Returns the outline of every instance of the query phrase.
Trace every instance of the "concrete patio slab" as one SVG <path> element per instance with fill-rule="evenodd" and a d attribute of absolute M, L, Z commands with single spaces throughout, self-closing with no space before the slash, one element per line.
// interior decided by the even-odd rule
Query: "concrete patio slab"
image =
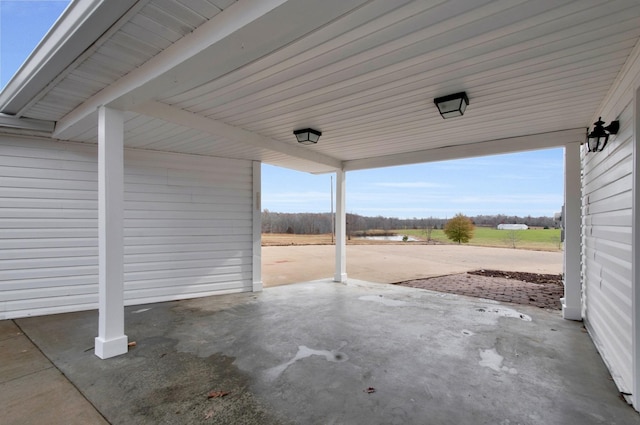
<path fill-rule="evenodd" d="M 105 420 L 81 394 L 19 329 L 12 321 L 0 321 L 0 393 L 0 404 L 2 411 L 0 422 L 7 425 L 30 424 L 43 423 L 61 425 L 108 424 Z"/>
<path fill-rule="evenodd" d="M 204 423 L 227 424 L 513 424 L 541 425 L 640 424 L 640 417 L 622 399 L 581 323 L 565 321 L 558 314 L 535 308 L 409 288 L 351 280 L 347 285 L 321 281 L 269 288 L 261 293 L 248 293 L 130 307 L 126 312 L 126 334 L 138 344 L 125 355 L 100 361 L 91 351 L 98 321 L 96 311 L 17 319 L 19 326 L 112 424 Z"/>
<path fill-rule="evenodd" d="M 0 352 L 3 360 L 0 364 L 0 383 L 16 379 L 52 367 L 51 363 L 47 360 L 37 348 L 23 335 L 19 334 L 14 337 L 0 341 Z"/>

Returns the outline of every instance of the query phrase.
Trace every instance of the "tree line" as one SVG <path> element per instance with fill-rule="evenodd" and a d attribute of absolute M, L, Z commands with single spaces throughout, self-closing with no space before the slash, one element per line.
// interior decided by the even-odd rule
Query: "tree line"
<path fill-rule="evenodd" d="M 272 212 L 266 209 L 262 213 L 262 233 L 316 234 L 324 234 L 331 233 L 333 226 L 333 216 L 329 213 L 284 213 Z M 371 217 L 348 213 L 346 217 L 347 225 L 347 233 L 361 232 L 374 229 L 387 231 L 405 229 L 443 229 L 448 219 L 431 217 L 402 219 L 398 218 L 378 216 Z M 499 224 L 525 224 L 531 227 L 546 227 L 551 228 L 558 227 L 559 223 L 555 221 L 553 217 L 541 217 L 506 215 L 500 214 L 496 215 L 480 215 L 469 217 L 475 226 L 495 227 Z"/>

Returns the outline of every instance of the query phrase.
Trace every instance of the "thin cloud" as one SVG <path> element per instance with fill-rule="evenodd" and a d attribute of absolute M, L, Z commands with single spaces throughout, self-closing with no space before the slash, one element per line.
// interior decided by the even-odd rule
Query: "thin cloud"
<path fill-rule="evenodd" d="M 375 186 L 383 187 L 396 188 L 445 188 L 450 187 L 449 185 L 430 182 L 380 182 L 378 183 L 374 183 Z"/>
<path fill-rule="evenodd" d="M 391 203 L 409 203 L 414 204 L 422 202 L 440 202 L 450 200 L 450 195 L 446 194 L 418 193 L 397 192 L 393 193 L 375 193 L 359 191 L 349 193 L 347 200 L 347 203 L 354 202 L 375 202 L 381 205 L 388 205 Z"/>
<path fill-rule="evenodd" d="M 505 194 L 503 195 L 475 196 L 470 196 L 452 197 L 450 200 L 451 203 L 460 203 L 467 204 L 471 203 L 476 204 L 512 204 L 516 205 L 521 204 L 531 204 L 552 203 L 556 203 L 560 205 L 564 202 L 562 195 L 551 194 L 521 195 Z"/>
<path fill-rule="evenodd" d="M 270 193 L 263 193 L 263 203 L 294 204 L 303 204 L 312 201 L 330 201 L 330 192 L 325 193 L 316 191 L 307 191 L 305 192 L 292 192 Z"/>

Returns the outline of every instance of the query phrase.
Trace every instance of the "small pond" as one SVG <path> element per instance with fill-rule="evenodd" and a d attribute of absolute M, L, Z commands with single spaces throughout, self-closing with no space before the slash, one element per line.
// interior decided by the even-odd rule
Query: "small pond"
<path fill-rule="evenodd" d="M 391 236 L 371 236 L 357 237 L 356 239 L 372 240 L 389 241 L 403 241 L 403 239 L 404 235 L 393 235 Z M 419 241 L 416 238 L 409 236 L 407 241 Z"/>

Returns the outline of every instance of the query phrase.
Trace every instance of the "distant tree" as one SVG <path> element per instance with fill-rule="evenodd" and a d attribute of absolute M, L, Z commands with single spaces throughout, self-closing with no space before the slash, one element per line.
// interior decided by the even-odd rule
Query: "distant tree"
<path fill-rule="evenodd" d="M 271 233 L 272 231 L 271 225 L 272 223 L 272 219 L 270 213 L 268 209 L 264 209 L 262 213 L 262 233 Z"/>
<path fill-rule="evenodd" d="M 474 226 L 471 220 L 460 212 L 447 222 L 444 227 L 444 232 L 449 239 L 455 242 L 462 243 L 467 243 L 473 236 Z"/>
<path fill-rule="evenodd" d="M 434 219 L 431 217 L 425 221 L 424 219 L 422 220 L 423 224 L 422 223 L 423 231 L 429 243 L 432 239 L 432 233 L 434 228 L 437 227 L 437 224 L 434 224 Z"/>
<path fill-rule="evenodd" d="M 506 244 L 515 250 L 517 247 L 518 242 L 519 243 L 521 239 L 520 234 L 523 231 L 521 230 L 509 229 L 511 230 L 505 230 L 506 233 L 505 240 Z"/>
<path fill-rule="evenodd" d="M 296 234 L 327 234 L 331 232 L 332 221 L 335 216 L 329 213 L 280 213 L 265 209 L 262 213 L 262 233 L 283 233 L 292 232 Z M 444 225 L 448 220 L 444 218 L 415 218 L 404 219 L 380 216 L 370 217 L 349 213 L 347 217 L 347 232 L 352 235 L 357 232 L 376 229 L 385 231 L 409 229 L 421 229 L 428 241 L 431 237 L 431 231 L 437 229 L 444 229 Z M 541 227 L 557 228 L 558 224 L 553 217 L 521 217 L 501 215 L 480 215 L 470 218 L 475 226 L 483 226 L 494 227 L 500 223 L 514 224 L 527 222 L 530 226 Z"/>

